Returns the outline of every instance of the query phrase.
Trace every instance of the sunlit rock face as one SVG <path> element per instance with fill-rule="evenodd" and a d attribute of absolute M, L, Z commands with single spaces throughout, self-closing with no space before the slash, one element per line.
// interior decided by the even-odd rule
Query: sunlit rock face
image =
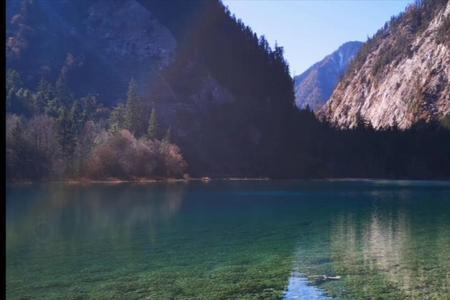
<path fill-rule="evenodd" d="M 411 6 L 399 18 L 394 19 L 365 44 L 344 78 L 335 89 L 329 101 L 318 114 L 322 118 L 329 121 L 339 127 L 353 127 L 360 121 L 370 122 L 375 128 L 384 128 L 396 125 L 402 128 L 408 128 L 418 121 L 430 121 L 439 119 L 450 113 L 450 38 L 449 34 L 450 22 L 450 2 L 443 0 L 438 1 L 427 1 Z"/>
<path fill-rule="evenodd" d="M 142 93 L 148 91 L 158 72 L 170 63 L 176 46 L 175 40 L 169 30 L 160 23 L 150 11 L 134 0 L 117 1 L 95 0 L 70 1 L 32 0 L 19 1 L 7 0 L 8 12 L 6 50 L 7 58 L 7 67 L 18 70 L 28 86 L 35 87 L 41 78 L 54 82 L 64 74 L 66 80 L 76 97 L 94 94 L 103 102 L 107 104 L 115 103 L 125 96 L 128 84 L 132 77 L 136 80 Z M 71 62 L 69 69 L 67 65 L 68 56 Z"/>
<path fill-rule="evenodd" d="M 348 65 L 357 53 L 363 44 L 362 42 L 352 41 L 353 42 L 348 42 L 339 47 L 339 49 L 327 56 L 322 60 L 311 67 L 300 75 L 294 77 L 295 100 L 298 108 L 306 108 L 306 106 L 315 111 L 321 108 L 326 103 L 340 79 L 346 71 Z"/>

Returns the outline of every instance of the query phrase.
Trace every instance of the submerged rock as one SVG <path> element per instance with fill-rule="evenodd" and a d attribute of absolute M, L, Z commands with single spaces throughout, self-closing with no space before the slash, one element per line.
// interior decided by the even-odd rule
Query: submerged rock
<path fill-rule="evenodd" d="M 341 276 L 336 276 L 318 275 L 309 276 L 311 277 L 309 278 L 316 284 L 320 284 L 326 282 L 326 281 L 339 280 L 341 279 Z"/>

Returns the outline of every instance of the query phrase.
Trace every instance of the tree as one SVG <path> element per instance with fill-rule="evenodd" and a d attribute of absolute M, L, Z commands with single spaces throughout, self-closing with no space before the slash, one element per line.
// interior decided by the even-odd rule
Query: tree
<path fill-rule="evenodd" d="M 63 108 L 60 115 L 57 120 L 57 129 L 58 141 L 60 145 L 62 154 L 65 162 L 70 164 L 73 153 L 75 148 L 76 142 L 76 137 L 74 129 L 74 125 L 73 118 L 70 112 L 67 108 Z"/>
<path fill-rule="evenodd" d="M 73 168 L 75 174 L 78 175 L 82 174 L 85 170 L 86 166 L 86 162 L 87 162 L 94 146 L 95 146 L 95 139 L 99 136 L 98 127 L 93 121 L 89 120 L 90 121 L 85 122 L 83 128 L 77 137 L 76 148 L 75 146 Z"/>
<path fill-rule="evenodd" d="M 24 115 L 28 115 L 32 112 L 33 108 L 33 95 L 30 90 L 25 87 L 21 78 L 21 75 L 15 70 L 9 69 L 6 74 L 6 110 L 9 112 Z"/>
<path fill-rule="evenodd" d="M 18 177 L 18 174 L 21 170 L 21 163 L 24 159 L 23 154 L 24 143 L 23 132 L 23 127 L 21 118 L 16 115 L 12 115 L 8 114 L 6 117 L 6 174 L 9 179 Z"/>
<path fill-rule="evenodd" d="M 126 107 L 122 104 L 118 104 L 112 111 L 109 120 L 109 127 L 112 132 L 117 132 L 125 128 L 126 126 Z"/>
<path fill-rule="evenodd" d="M 42 149 L 42 152 L 47 152 L 51 155 L 55 155 L 57 149 L 57 144 L 55 130 L 55 121 L 54 119 L 44 115 L 40 115 L 32 117 L 28 123 L 27 130 L 27 134 L 37 149 Z"/>
<path fill-rule="evenodd" d="M 150 139 L 157 139 L 158 137 L 158 123 L 156 114 L 156 110 L 153 108 L 151 112 L 150 121 L 149 119 L 149 124 L 147 132 L 147 137 Z"/>
<path fill-rule="evenodd" d="M 15 100 L 15 95 L 18 90 L 23 86 L 23 83 L 20 75 L 16 70 L 8 69 L 6 75 L 6 81 L 5 79 L 6 87 L 6 108 L 8 112 L 12 107 Z"/>
<path fill-rule="evenodd" d="M 81 103 L 86 116 L 86 120 L 95 120 L 99 117 L 99 113 L 98 113 L 101 108 L 101 104 L 98 103 L 97 100 L 96 96 L 92 95 L 87 95 L 89 96 L 82 97 L 80 100 Z"/>
<path fill-rule="evenodd" d="M 59 115 L 65 103 L 70 103 L 70 100 L 66 98 L 70 98 L 70 93 L 68 89 L 62 80 L 58 80 L 56 84 L 54 89 L 50 90 L 53 92 L 48 95 L 52 98 L 47 99 L 47 101 L 45 107 L 45 113 L 50 116 L 57 118 Z"/>
<path fill-rule="evenodd" d="M 20 88 L 16 93 L 16 101 L 13 106 L 12 110 L 16 112 L 17 113 L 27 116 L 31 116 L 35 110 L 34 105 L 35 100 L 35 96 L 32 92 L 32 91 L 24 87 L 25 88 Z"/>
<path fill-rule="evenodd" d="M 7 115 L 6 122 L 6 170 L 8 179 L 39 179 L 44 178 L 49 174 L 50 166 L 49 157 L 40 149 L 35 141 L 34 136 L 27 133 L 27 129 L 32 128 L 19 117 L 12 115 Z"/>
<path fill-rule="evenodd" d="M 125 119 L 125 124 L 126 128 L 130 130 L 133 134 L 137 136 L 141 136 L 143 132 L 142 129 L 143 123 L 145 124 L 142 119 L 143 111 L 143 107 L 140 100 L 138 93 L 136 81 L 132 79 L 129 84 L 127 96 L 126 110 Z"/>
<path fill-rule="evenodd" d="M 59 161 L 59 152 L 57 138 L 55 131 L 55 120 L 45 115 L 37 115 L 29 120 L 26 127 L 26 138 L 31 146 L 34 154 L 33 164 L 40 167 L 35 169 L 39 170 L 38 174 L 40 178 L 50 175 L 56 175 L 59 168 L 56 166 Z"/>
<path fill-rule="evenodd" d="M 41 79 L 38 86 L 35 98 L 34 107 L 34 113 L 41 113 L 46 111 L 49 106 L 51 106 L 50 101 L 55 97 L 53 88 L 51 84 L 51 83 L 44 79 Z"/>
<path fill-rule="evenodd" d="M 83 108 L 80 100 L 75 100 L 77 101 L 74 101 L 70 112 L 70 116 L 73 122 L 73 126 L 74 134 L 77 135 L 81 132 L 87 119 L 86 111 Z"/>

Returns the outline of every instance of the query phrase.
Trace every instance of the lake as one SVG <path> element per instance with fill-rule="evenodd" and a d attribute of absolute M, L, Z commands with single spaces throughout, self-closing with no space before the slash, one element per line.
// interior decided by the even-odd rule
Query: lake
<path fill-rule="evenodd" d="M 318 299 L 450 299 L 450 182 L 361 180 L 333 181 L 212 181 L 207 183 L 103 184 L 84 186 L 60 184 L 7 185 L 6 214 L 6 299 Z M 336 280 L 319 280 L 321 275 L 334 276 Z"/>

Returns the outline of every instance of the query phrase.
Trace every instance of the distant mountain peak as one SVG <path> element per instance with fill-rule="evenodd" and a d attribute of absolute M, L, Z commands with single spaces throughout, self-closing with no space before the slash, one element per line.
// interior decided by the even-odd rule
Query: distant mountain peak
<path fill-rule="evenodd" d="M 323 106 L 329 98 L 342 75 L 344 74 L 348 65 L 358 52 L 363 43 L 358 41 L 350 41 L 343 44 L 335 51 L 327 56 L 319 62 L 310 67 L 310 68 L 300 75 L 294 77 L 294 85 L 296 100 L 296 105 L 300 108 L 304 108 L 308 106 L 313 110 L 317 110 Z"/>

